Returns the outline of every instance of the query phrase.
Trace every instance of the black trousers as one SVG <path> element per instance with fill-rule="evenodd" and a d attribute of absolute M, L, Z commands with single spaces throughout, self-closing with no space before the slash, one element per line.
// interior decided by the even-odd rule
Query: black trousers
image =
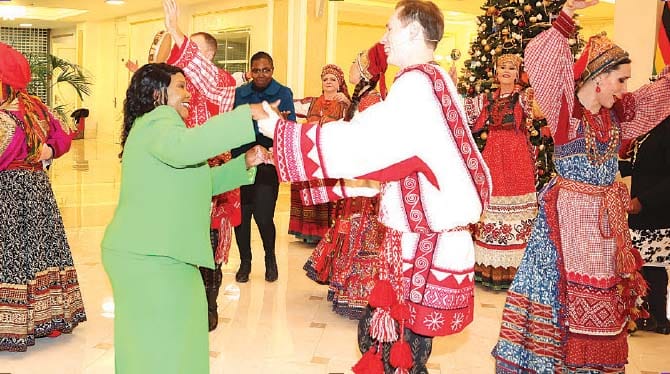
<path fill-rule="evenodd" d="M 649 307 L 649 312 L 656 321 L 659 326 L 666 326 L 669 324 L 666 316 L 666 305 L 667 299 L 666 295 L 668 283 L 668 276 L 665 267 L 645 266 L 642 269 L 642 274 L 649 286 L 649 292 L 645 299 L 648 303 Z"/>
<path fill-rule="evenodd" d="M 258 165 L 256 177 L 254 185 L 241 186 L 241 224 L 235 227 L 235 238 L 240 254 L 240 258 L 242 262 L 251 262 L 252 258 L 251 247 L 251 218 L 253 217 L 259 230 L 263 245 L 266 259 L 274 259 L 275 253 L 276 230 L 274 222 L 274 212 L 278 195 L 279 183 L 275 167 L 271 165 Z"/>

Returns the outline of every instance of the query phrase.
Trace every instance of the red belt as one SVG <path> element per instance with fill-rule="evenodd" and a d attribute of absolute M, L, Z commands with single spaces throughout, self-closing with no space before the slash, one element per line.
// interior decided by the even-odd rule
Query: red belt
<path fill-rule="evenodd" d="M 13 161 L 8 165 L 6 170 L 11 170 L 20 169 L 25 170 L 40 171 L 44 170 L 41 163 L 29 163 L 24 160 L 16 160 L 14 161 Z"/>

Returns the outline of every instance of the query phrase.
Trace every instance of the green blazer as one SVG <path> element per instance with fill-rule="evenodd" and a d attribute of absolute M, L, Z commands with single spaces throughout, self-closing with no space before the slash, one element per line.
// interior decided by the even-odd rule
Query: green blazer
<path fill-rule="evenodd" d="M 161 106 L 135 120 L 124 147 L 119 201 L 113 218 L 106 230 L 101 246 L 105 250 L 123 251 L 143 255 L 166 256 L 191 264 L 213 268 L 214 264 L 209 233 L 211 197 L 243 185 L 254 184 L 256 168 L 246 169 L 244 154 L 220 166 L 210 168 L 207 159 L 255 140 L 249 106 L 245 105 L 226 113 L 215 116 L 199 127 L 187 128 L 184 122 L 171 106 Z"/>

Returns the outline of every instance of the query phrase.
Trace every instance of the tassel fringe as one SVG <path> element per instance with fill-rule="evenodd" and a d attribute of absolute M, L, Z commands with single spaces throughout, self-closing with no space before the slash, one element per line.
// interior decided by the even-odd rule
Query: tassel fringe
<path fill-rule="evenodd" d="M 396 324 L 389 311 L 388 308 L 377 308 L 373 314 L 370 325 L 370 333 L 372 337 L 378 341 L 383 343 L 396 341 L 398 338 L 398 334 L 396 330 Z"/>
<path fill-rule="evenodd" d="M 384 374 L 384 366 L 380 355 L 382 354 L 378 353 L 378 349 L 374 347 L 371 347 L 352 368 L 352 371 L 356 374 Z"/>

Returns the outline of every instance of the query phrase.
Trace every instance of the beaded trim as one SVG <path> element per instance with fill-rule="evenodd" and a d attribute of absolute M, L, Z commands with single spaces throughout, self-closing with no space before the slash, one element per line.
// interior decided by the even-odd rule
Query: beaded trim
<path fill-rule="evenodd" d="M 13 117 L 5 111 L 0 111 L 0 156 L 5 152 L 12 140 L 14 136 L 17 124 Z"/>

